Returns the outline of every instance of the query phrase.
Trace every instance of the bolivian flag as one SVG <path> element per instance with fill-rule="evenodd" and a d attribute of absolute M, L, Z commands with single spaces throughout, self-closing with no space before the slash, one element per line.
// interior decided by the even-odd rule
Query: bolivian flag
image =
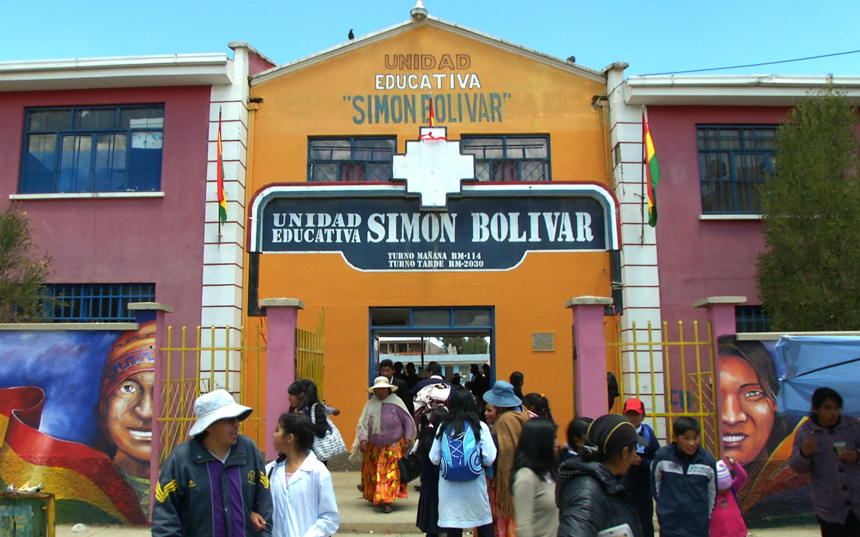
<path fill-rule="evenodd" d="M 11 484 L 18 485 L 43 483 L 45 492 L 56 494 L 57 520 L 63 523 L 83 522 L 109 524 L 144 525 L 148 522 L 134 490 L 119 473 L 111 460 L 106 454 L 79 443 L 57 439 L 38 430 L 46 393 L 39 387 L 26 386 L 0 389 L 0 485 L 4 489 Z"/>
<path fill-rule="evenodd" d="M 217 198 L 219 209 L 219 221 L 222 225 L 227 219 L 227 210 L 226 193 L 224 187 L 223 149 L 222 146 L 222 128 L 221 115 L 219 110 L 219 120 L 217 138 Z"/>
<path fill-rule="evenodd" d="M 660 178 L 660 172 L 653 142 L 648 124 L 647 115 L 643 114 L 643 142 L 645 145 L 645 159 L 644 161 L 646 176 L 648 211 L 649 225 L 655 228 L 658 216 L 656 201 L 656 188 Z"/>

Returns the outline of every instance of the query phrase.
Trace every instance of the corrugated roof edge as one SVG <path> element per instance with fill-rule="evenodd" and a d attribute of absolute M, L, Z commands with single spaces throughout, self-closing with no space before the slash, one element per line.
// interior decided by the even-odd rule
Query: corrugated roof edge
<path fill-rule="evenodd" d="M 251 81 L 252 86 L 262 83 L 282 75 L 320 62 L 345 52 L 349 49 L 354 48 L 358 45 L 365 46 L 396 34 L 406 31 L 414 25 L 435 24 L 444 29 L 452 30 L 506 49 L 538 60 L 574 74 L 578 74 L 597 82 L 606 83 L 606 74 L 518 44 L 512 43 L 497 37 L 429 15 L 425 21 L 415 22 L 408 20 L 337 45 L 262 72 L 252 76 Z"/>

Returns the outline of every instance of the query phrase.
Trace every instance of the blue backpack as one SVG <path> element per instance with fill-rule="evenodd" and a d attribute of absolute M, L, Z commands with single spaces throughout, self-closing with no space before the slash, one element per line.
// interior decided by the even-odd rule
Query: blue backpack
<path fill-rule="evenodd" d="M 465 423 L 463 432 L 455 435 L 450 429 L 444 433 L 441 443 L 441 453 L 440 474 L 443 479 L 450 481 L 462 482 L 477 479 L 482 473 L 482 459 L 478 442 L 472 429 L 469 424 Z"/>

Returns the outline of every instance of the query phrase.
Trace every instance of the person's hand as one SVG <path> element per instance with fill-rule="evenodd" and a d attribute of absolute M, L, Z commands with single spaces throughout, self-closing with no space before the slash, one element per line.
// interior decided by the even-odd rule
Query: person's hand
<path fill-rule="evenodd" d="M 811 457 L 813 453 L 817 450 L 818 446 L 818 442 L 814 437 L 813 433 L 809 433 L 805 438 L 801 446 L 801 452 L 803 456 L 807 458 Z"/>
<path fill-rule="evenodd" d="M 340 410 L 336 408 L 332 408 L 332 410 L 331 414 L 335 416 L 340 416 L 338 415 L 342 412 Z"/>
<path fill-rule="evenodd" d="M 405 452 L 409 452 L 410 451 L 413 444 L 413 440 L 411 439 L 406 439 L 404 449 Z"/>
<path fill-rule="evenodd" d="M 850 463 L 857 463 L 860 458 L 860 452 L 854 449 L 846 449 L 839 454 L 839 458 L 844 461 Z"/>
<path fill-rule="evenodd" d="M 638 466 L 641 464 L 642 460 L 638 453 L 636 453 L 633 458 L 632 463 L 634 465 Z"/>
<path fill-rule="evenodd" d="M 250 519 L 255 529 L 259 532 L 266 528 L 266 522 L 264 518 L 259 514 L 255 512 L 251 512 Z"/>
<path fill-rule="evenodd" d="M 367 442 L 366 440 L 362 440 L 360 443 L 360 450 L 362 453 L 366 452 L 367 448 Z"/>

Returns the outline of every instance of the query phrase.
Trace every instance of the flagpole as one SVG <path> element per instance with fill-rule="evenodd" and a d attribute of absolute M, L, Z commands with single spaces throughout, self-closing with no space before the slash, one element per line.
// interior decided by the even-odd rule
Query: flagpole
<path fill-rule="evenodd" d="M 642 104 L 642 143 L 641 147 L 642 161 L 642 179 L 641 183 L 642 193 L 640 197 L 641 205 L 641 216 L 640 245 L 644 245 L 644 232 L 646 196 L 646 181 L 648 180 L 646 156 L 645 121 L 645 106 Z"/>
<path fill-rule="evenodd" d="M 220 246 L 222 237 L 221 206 L 220 202 L 221 190 L 223 183 L 223 168 L 222 145 L 221 133 L 222 121 L 222 109 L 219 105 L 219 117 L 217 137 L 216 154 L 217 171 L 216 172 L 216 198 L 218 229 L 218 245 Z"/>

